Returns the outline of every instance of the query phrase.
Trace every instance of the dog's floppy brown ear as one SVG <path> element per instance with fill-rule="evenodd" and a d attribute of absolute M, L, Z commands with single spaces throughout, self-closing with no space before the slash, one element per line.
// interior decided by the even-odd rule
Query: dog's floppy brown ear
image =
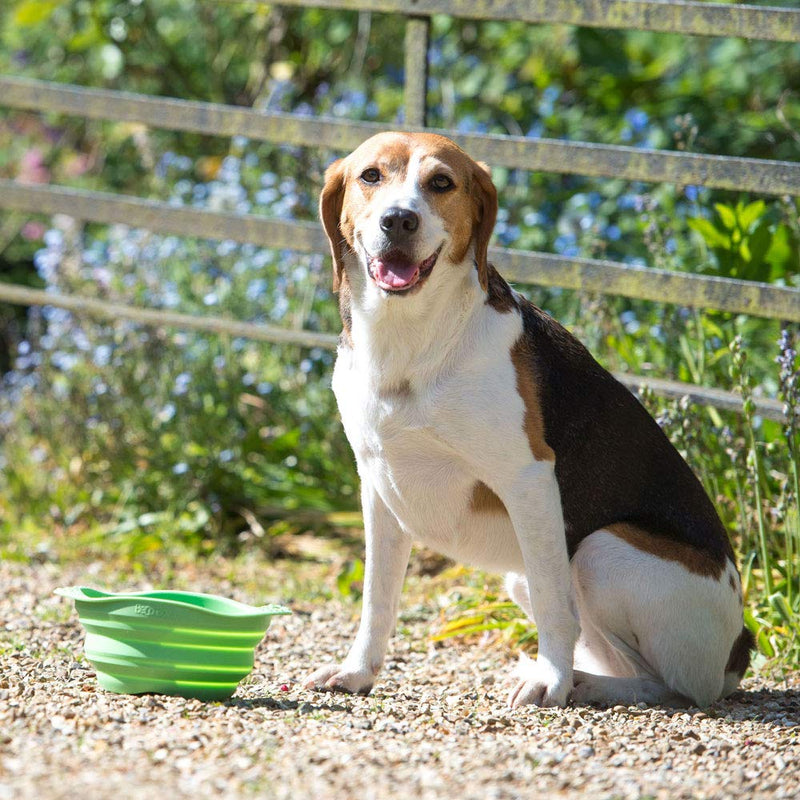
<path fill-rule="evenodd" d="M 475 221 L 473 227 L 473 235 L 476 263 L 480 284 L 484 291 L 488 291 L 488 246 L 495 225 L 498 208 L 497 191 L 492 181 L 489 167 L 481 162 L 477 162 L 477 167 L 474 172 Z"/>
<path fill-rule="evenodd" d="M 344 158 L 332 163 L 325 172 L 325 183 L 321 193 L 319 207 L 322 224 L 328 238 L 333 262 L 333 291 L 338 292 L 344 268 L 342 253 L 342 247 L 345 243 L 345 238 L 340 227 L 340 221 L 342 212 L 344 193 L 345 179 Z"/>

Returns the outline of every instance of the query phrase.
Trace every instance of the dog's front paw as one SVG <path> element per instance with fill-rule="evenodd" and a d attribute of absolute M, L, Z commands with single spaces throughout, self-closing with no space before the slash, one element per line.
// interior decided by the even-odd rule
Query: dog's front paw
<path fill-rule="evenodd" d="M 310 674 L 303 682 L 303 686 L 307 689 L 312 689 L 324 691 L 334 691 L 366 695 L 371 691 L 374 681 L 374 676 L 371 672 L 359 669 L 350 669 L 344 664 L 335 664 L 322 667 Z"/>
<path fill-rule="evenodd" d="M 518 671 L 519 681 L 509 694 L 509 705 L 514 708 L 530 704 L 542 707 L 562 707 L 566 705 L 572 688 L 572 677 L 568 674 L 561 674 L 549 664 L 536 662 L 522 655 Z"/>

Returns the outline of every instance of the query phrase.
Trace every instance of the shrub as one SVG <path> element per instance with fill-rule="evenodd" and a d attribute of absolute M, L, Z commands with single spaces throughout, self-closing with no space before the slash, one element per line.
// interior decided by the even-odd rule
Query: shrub
<path fill-rule="evenodd" d="M 340 428 L 329 383 L 332 352 L 271 345 L 238 338 L 140 327 L 131 323 L 100 323 L 50 306 L 32 313 L 31 337 L 20 345 L 14 371 L 6 376 L 0 421 L 5 437 L 2 488 L 16 508 L 70 522 L 99 519 L 116 531 L 156 532 L 161 538 L 175 521 L 181 536 L 228 540 L 245 530 L 260 532 L 262 521 L 299 508 L 324 510 L 353 507 L 356 503 L 353 461 Z M 334 330 L 336 312 L 327 290 L 330 277 L 321 257 L 257 249 L 250 245 L 155 235 L 118 226 L 81 233 L 65 223 L 65 228 L 49 230 L 35 263 L 46 289 L 153 307 Z M 222 162 L 213 182 L 177 181 L 174 200 L 282 215 L 299 200 L 295 183 L 265 172 L 256 186 L 248 186 L 246 159 L 229 158 Z M 173 170 L 188 172 L 193 165 L 167 156 Z"/>

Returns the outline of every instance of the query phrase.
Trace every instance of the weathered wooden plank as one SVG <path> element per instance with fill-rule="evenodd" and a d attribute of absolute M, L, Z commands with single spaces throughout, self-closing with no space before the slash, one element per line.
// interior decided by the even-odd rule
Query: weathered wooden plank
<path fill-rule="evenodd" d="M 800 41 L 800 13 L 795 9 L 737 4 L 701 2 L 679 2 L 675 0 L 495 0 L 412 0 L 402 3 L 397 0 L 286 0 L 282 5 L 422 15 L 440 14 L 478 20 L 518 21 L 541 24 L 547 23 L 616 29 L 632 29 L 717 37 L 733 37 L 790 42 Z"/>
<path fill-rule="evenodd" d="M 258 111 L 219 104 L 163 98 L 4 76 L 0 76 L 0 105 L 31 110 L 62 113 L 96 119 L 137 122 L 153 127 L 226 136 L 238 135 L 283 144 L 350 151 L 370 136 L 386 129 L 384 124 Z M 764 194 L 800 196 L 800 162 L 741 158 L 513 136 L 460 134 L 444 130 L 434 130 L 452 138 L 473 156 L 492 165 L 528 170 L 690 185 L 702 185 L 712 188 L 747 191 Z"/>

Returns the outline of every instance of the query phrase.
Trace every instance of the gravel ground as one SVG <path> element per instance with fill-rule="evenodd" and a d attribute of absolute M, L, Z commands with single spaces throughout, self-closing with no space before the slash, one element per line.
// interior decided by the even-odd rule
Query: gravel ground
<path fill-rule="evenodd" d="M 540 797 L 639 798 L 797 798 L 800 794 L 800 675 L 776 685 L 752 678 L 737 695 L 704 711 L 630 707 L 509 710 L 504 703 L 514 662 L 503 648 L 450 643 L 433 649 L 428 639 L 437 617 L 432 609 L 407 614 L 373 695 L 365 697 L 310 693 L 295 685 L 311 667 L 342 655 L 355 629 L 352 606 L 335 601 L 323 603 L 271 595 L 241 597 L 235 567 L 216 562 L 185 575 L 166 574 L 171 586 L 221 593 L 251 601 L 290 601 L 295 615 L 275 620 L 258 652 L 254 671 L 228 703 L 209 703 L 172 697 L 115 695 L 98 689 L 92 670 L 82 657 L 82 631 L 68 601 L 52 596 L 52 588 L 70 583 L 148 588 L 144 579 L 84 568 L 59 569 L 53 564 L 0 563 L 0 800 L 12 798 L 226 798 L 248 797 L 377 800 L 392 798 L 479 800 Z"/>

